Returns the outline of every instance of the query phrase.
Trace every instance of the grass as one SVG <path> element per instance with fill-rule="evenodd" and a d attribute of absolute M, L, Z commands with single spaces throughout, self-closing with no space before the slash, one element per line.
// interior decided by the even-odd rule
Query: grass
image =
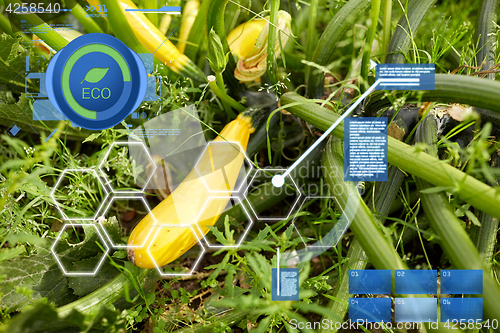
<path fill-rule="evenodd" d="M 499 43 L 498 25 L 494 21 L 494 1 L 337 1 L 316 0 L 294 3 L 276 0 L 235 3 L 223 0 L 204 0 L 190 33 L 184 51 L 192 63 L 185 73 L 194 75 L 178 75 L 157 60 L 153 74 L 162 77 L 160 100 L 141 104 L 140 110 L 149 120 L 189 105 L 195 105 L 208 140 L 213 139 L 243 108 L 262 102 L 276 115 L 251 137 L 248 156 L 259 167 L 289 167 L 375 78 L 368 66 L 370 59 L 380 62 L 436 63 L 436 90 L 421 92 L 375 92 L 364 102 L 364 109 L 355 111 L 359 116 L 378 116 L 392 106 L 396 111 L 392 120 L 405 111 L 405 106 L 426 105 L 426 116 L 410 127 L 402 141 L 389 138 L 389 182 L 381 183 L 365 182 L 357 185 L 343 180 L 343 169 L 342 126 L 337 127 L 327 145 L 310 154 L 304 166 L 311 176 L 305 177 L 298 169 L 293 175 L 304 191 L 327 186 L 336 190 L 335 199 L 305 200 L 303 206 L 285 219 L 271 223 L 256 222 L 240 248 L 208 249 L 193 276 L 160 279 L 154 270 L 139 269 L 128 261 L 126 250 L 112 249 L 97 276 L 88 279 L 62 275 L 49 250 L 54 238 L 61 236 L 60 250 L 80 266 L 97 258 L 99 241 L 94 233 L 76 228 L 59 235 L 65 222 L 50 194 L 64 169 L 88 168 L 95 171 L 113 142 L 128 140 L 127 125 L 140 126 L 143 120 L 127 118 L 123 124 L 100 132 L 78 131 L 66 122 L 34 122 L 20 116 L 28 106 L 22 83 L 0 73 L 0 124 L 2 128 L 0 151 L 0 331 L 17 332 L 22 326 L 35 331 L 31 318 L 48 318 L 37 329 L 47 331 L 63 330 L 121 332 L 293 332 L 291 321 L 347 321 L 348 269 L 484 269 L 484 319 L 498 319 L 500 290 L 498 284 L 499 265 L 498 226 L 500 203 L 498 157 L 500 86 L 494 65 L 500 62 L 500 56 L 493 46 Z M 279 60 L 274 53 L 276 27 L 271 25 L 267 51 L 267 73 L 257 81 L 245 85 L 236 81 L 233 75 L 237 60 L 229 54 L 221 85 L 212 86 L 196 77 L 212 74 L 206 60 L 208 33 L 212 28 L 220 36 L 225 53 L 230 51 L 225 37 L 232 28 L 253 17 L 265 17 L 276 25 L 277 10 L 285 10 L 292 15 L 292 35 L 287 45 L 279 45 L 283 56 Z M 299 265 L 300 302 L 274 302 L 271 298 L 271 269 L 277 267 L 277 246 L 282 253 L 297 251 L 321 239 L 343 214 L 352 216 L 352 226 L 334 247 Z M 67 211 L 82 217 L 93 216 L 105 193 L 88 174 L 70 173 L 55 195 Z M 123 40 L 138 53 L 145 50 L 120 10 L 118 0 L 102 0 L 108 8 L 108 21 L 86 17 L 83 9 L 77 5 L 74 15 L 86 33 L 103 31 Z M 134 190 L 140 170 L 130 163 L 127 147 L 119 146 L 110 152 L 106 169 L 115 187 Z M 273 184 L 265 183 L 250 191 L 247 198 L 259 214 L 283 215 L 294 203 L 291 195 L 272 193 Z M 222 215 L 212 231 L 218 242 L 231 244 L 249 221 L 242 207 L 237 204 Z M 38 52 L 16 41 L 31 39 L 3 16 L 0 27 L 7 34 L 0 47 L 21 57 Z M 131 212 L 144 213 L 125 201 L 113 208 L 108 228 L 123 238 L 117 220 Z M 471 107 L 472 113 L 463 121 L 454 121 L 449 111 L 454 103 Z M 182 271 L 197 259 L 193 250 L 170 265 Z M 152 208 L 168 195 L 165 191 L 147 191 L 146 199 Z M 24 64 L 14 56 L 8 64 L 0 53 L 7 72 L 24 70 Z M 50 30 L 45 41 L 50 45 L 67 44 L 55 30 Z M 173 15 L 168 34 L 176 41 L 180 18 Z M 23 129 L 15 138 L 6 132 L 14 121 Z M 163 3 L 146 0 L 136 2 L 142 9 Z M 436 113 L 440 131 L 428 125 Z M 26 14 L 27 21 L 40 24 L 40 18 Z M 155 25 L 161 21 L 160 15 L 150 14 Z M 479 59 L 486 58 L 488 66 L 481 68 Z M 383 332 L 401 332 L 394 328 L 385 328 Z M 39 64 L 41 70 L 47 66 L 48 59 Z M 443 324 L 436 331 L 450 331 Z M 72 13 L 55 19 L 61 22 Z M 19 266 L 29 274 L 12 269 Z M 435 134 L 429 141 L 423 134 Z M 45 141 L 55 127 L 55 135 Z M 493 332 L 485 328 L 473 332 Z"/>

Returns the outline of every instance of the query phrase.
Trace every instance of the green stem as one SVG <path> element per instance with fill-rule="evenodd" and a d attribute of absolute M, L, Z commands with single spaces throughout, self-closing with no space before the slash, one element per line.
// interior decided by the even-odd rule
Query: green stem
<path fill-rule="evenodd" d="M 404 63 L 406 58 L 405 57 L 407 52 L 413 47 L 413 48 L 417 58 L 418 56 L 415 45 L 412 45 L 414 42 L 413 38 L 419 28 L 421 23 L 436 0 L 412 0 L 408 5 L 407 13 L 403 13 L 398 23 L 390 41 L 387 51 L 386 60 L 387 63 Z"/>
<path fill-rule="evenodd" d="M 211 88 L 214 93 L 222 102 L 224 105 L 224 103 L 232 107 L 238 111 L 242 113 L 245 109 L 246 108 L 228 95 L 227 95 L 225 91 L 221 90 L 218 85 L 214 76 L 209 76 L 208 79 L 210 88 Z M 236 118 L 236 116 L 233 112 L 232 118 Z"/>
<path fill-rule="evenodd" d="M 200 324 L 193 326 L 188 327 L 178 330 L 174 331 L 174 333 L 207 333 L 214 332 L 216 328 L 220 327 L 222 321 L 228 328 L 241 321 L 249 314 L 250 310 L 244 306 L 243 309 L 234 309 L 227 312 L 218 317 L 213 319 L 209 324 Z"/>
<path fill-rule="evenodd" d="M 332 138 L 327 145 L 323 156 L 322 163 L 326 171 L 324 174 L 327 182 L 331 189 L 335 189 L 335 193 L 340 193 L 336 197 L 344 212 L 349 212 L 354 210 L 355 214 L 350 226 L 351 230 L 360 243 L 374 267 L 378 269 L 406 269 L 407 267 L 379 228 L 378 222 L 360 196 L 358 190 L 355 186 L 354 182 L 344 182 L 344 171 L 338 172 L 344 169 L 343 142 L 336 138 Z"/>
<path fill-rule="evenodd" d="M 500 218 L 500 192 L 484 183 L 466 174 L 450 165 L 395 139 L 388 137 L 388 159 L 389 163 L 396 166 L 401 169 L 421 178 L 439 187 L 445 187 L 462 199 L 477 208 L 495 217 Z M 281 99 L 281 105 L 285 106 L 292 103 L 296 103 L 291 106 L 287 107 L 288 111 L 321 130 L 327 130 L 340 116 L 295 93 L 285 93 Z M 343 123 L 333 130 L 331 134 L 339 138 L 344 138 L 344 132 Z M 494 83 L 493 81 L 477 79 L 490 83 Z"/>
<path fill-rule="evenodd" d="M 146 15 L 153 25 L 157 27 L 158 25 L 158 14 L 156 13 L 147 13 L 144 15 Z M 151 9 L 157 9 L 157 0 L 144 0 L 144 8 Z"/>
<path fill-rule="evenodd" d="M 101 0 L 101 3 L 107 7 L 108 13 L 108 21 L 116 37 L 137 53 L 151 53 L 142 44 L 138 39 L 135 34 L 127 20 L 125 16 L 124 12 L 121 7 L 117 0 Z"/>
<path fill-rule="evenodd" d="M 317 36 L 316 30 L 317 16 L 317 12 L 318 4 L 319 0 L 311 0 L 310 3 L 309 12 L 307 33 L 306 48 L 306 61 L 312 61 L 314 50 L 314 46 L 318 43 L 316 42 Z M 309 71 L 312 69 L 307 65 L 305 75 L 307 78 L 309 75 Z"/>
<path fill-rule="evenodd" d="M 122 297 L 125 292 L 125 287 L 132 291 L 134 288 L 132 281 L 124 274 L 122 273 L 102 287 L 87 295 L 75 301 L 57 309 L 59 316 L 63 317 L 69 315 L 73 310 L 77 310 L 82 314 L 87 315 L 96 313 L 103 305 L 108 306 L 112 304 Z M 141 269 L 139 273 L 135 278 L 140 284 L 152 270 L 146 269 Z"/>
<path fill-rule="evenodd" d="M 40 27 L 44 31 L 43 35 L 43 39 L 45 43 L 55 50 L 58 51 L 68 44 L 68 41 L 65 39 L 55 31 L 53 30 L 51 26 L 46 23 L 35 14 L 23 14 L 21 17 L 38 29 Z M 22 6 L 22 3 L 16 0 L 10 2 L 13 6 L 16 2 L 17 3 Z"/>
<path fill-rule="evenodd" d="M 476 61 L 478 66 L 485 62 L 484 70 L 487 70 L 495 65 L 495 50 L 494 46 L 497 37 L 495 31 L 494 23 L 497 22 L 497 16 L 498 0 L 483 0 L 477 26 L 476 38 L 479 39 L 478 51 L 476 57 Z M 489 79 L 495 80 L 495 73 L 490 73 L 486 76 Z"/>
<path fill-rule="evenodd" d="M 385 54 L 382 55 L 382 61 L 384 64 L 386 57 L 385 51 L 386 52 L 388 47 L 392 29 L 392 0 L 384 0 L 383 5 L 384 9 L 383 20 L 383 32 L 382 45 L 381 52 Z"/>
<path fill-rule="evenodd" d="M 441 246 L 447 257 L 456 269 L 475 269 L 484 270 L 483 262 L 477 250 L 462 226 L 460 221 L 456 216 L 447 196 L 444 192 L 432 193 L 422 193 L 422 191 L 433 187 L 424 180 L 414 176 L 415 181 L 420 192 L 422 206 L 431 223 L 433 230 L 439 237 Z M 486 315 L 489 319 L 500 318 L 500 287 L 497 281 L 489 274 L 483 274 L 483 308 Z M 426 143 L 429 148 L 429 154 L 437 157 L 437 125 L 433 115 L 427 118 L 418 129 L 416 137 L 416 141 Z"/>
<path fill-rule="evenodd" d="M 13 34 L 13 32 L 11 24 L 7 17 L 3 15 L 0 15 L 0 28 L 5 32 L 12 36 Z"/>
<path fill-rule="evenodd" d="M 217 72 L 215 73 L 216 79 L 217 84 L 220 89 L 225 91 L 225 89 L 224 80 L 221 72 Z"/>
<path fill-rule="evenodd" d="M 405 103 L 418 102 L 429 102 L 456 103 L 465 104 L 489 110 L 493 113 L 500 115 L 500 82 L 492 80 L 487 80 L 480 78 L 462 75 L 435 74 L 435 90 L 413 92 L 407 99 Z M 385 91 L 374 92 L 366 101 L 365 106 L 365 111 L 371 114 L 391 105 L 390 101 L 385 95 Z M 402 97 L 407 92 L 394 92 L 394 98 Z"/>
<path fill-rule="evenodd" d="M 336 45 L 347 31 L 361 15 L 370 4 L 370 0 L 350 0 L 343 6 L 331 20 L 321 36 L 319 40 L 312 59 L 313 62 L 321 66 L 326 66 L 332 61 L 333 55 L 336 50 Z M 307 96 L 311 98 L 320 98 L 323 96 L 324 88 L 324 79 L 325 73 L 311 68 L 306 81 L 307 83 Z"/>
<path fill-rule="evenodd" d="M 201 49 L 207 35 L 207 32 L 204 30 L 206 26 L 205 22 L 206 22 L 207 9 L 209 1 L 207 0 L 203 0 L 200 7 L 197 15 L 192 27 L 190 31 L 184 52 L 185 55 L 192 60 L 196 59 L 196 55 Z"/>
<path fill-rule="evenodd" d="M 104 33 L 102 29 L 100 27 L 91 17 L 87 17 L 86 11 L 83 9 L 81 5 L 77 3 L 77 4 L 73 7 L 71 12 L 74 16 L 85 29 L 88 33 Z"/>
<path fill-rule="evenodd" d="M 378 19 L 380 10 L 381 0 L 372 0 L 371 5 L 371 12 L 370 16 L 371 22 L 366 38 L 363 50 L 363 55 L 361 67 L 361 75 L 366 85 L 368 81 L 368 74 L 370 67 L 370 63 L 373 41 L 374 41 L 378 24 Z"/>
<path fill-rule="evenodd" d="M 480 212 L 478 218 L 481 223 L 481 225 L 478 229 L 475 235 L 475 244 L 477 249 L 489 271 L 492 271 L 493 265 L 493 255 L 495 250 L 495 246 L 497 242 L 497 235 L 499 227 L 499 220 L 483 212 Z M 492 158 L 492 167 L 498 167 L 500 159 L 500 157 L 498 154 L 494 154 Z M 498 184 L 489 184 L 495 186 L 499 185 Z"/>
<path fill-rule="evenodd" d="M 334 297 L 338 300 L 333 300 L 329 302 L 328 307 L 333 316 L 323 317 L 324 319 L 333 321 L 334 323 L 339 321 L 337 318 L 344 318 L 348 310 L 349 292 L 349 288 L 348 284 L 349 280 L 349 270 L 361 270 L 365 269 L 368 259 L 359 241 L 354 237 L 351 242 L 346 258 L 349 258 L 346 264 L 343 265 L 341 277 L 335 288 Z M 335 328 L 332 330 L 325 328 L 320 331 L 320 333 L 335 333 L 339 330 Z"/>
<path fill-rule="evenodd" d="M 226 69 L 223 74 L 231 96 L 235 97 L 246 88 L 246 87 L 235 79 L 234 75 L 234 71 L 236 68 L 236 63 L 234 58 L 230 52 L 230 49 L 227 40 L 225 31 L 224 14 L 226 6 L 229 0 L 204 0 L 208 2 L 207 6 L 206 23 L 206 36 L 208 41 L 208 33 L 213 29 L 220 38 L 224 49 L 225 54 L 229 53 L 229 60 L 226 66 Z"/>
<path fill-rule="evenodd" d="M 275 49 L 277 22 L 280 0 L 270 0 L 270 8 L 269 29 L 267 51 L 267 72 L 269 76 L 272 85 L 276 84 L 278 72 Z"/>
<path fill-rule="evenodd" d="M 475 244 L 478 251 L 489 271 L 491 272 L 493 267 L 493 255 L 495 250 L 495 246 L 497 242 L 497 235 L 499 227 L 499 220 L 483 212 L 480 212 L 478 218 L 481 223 L 475 240 Z"/>

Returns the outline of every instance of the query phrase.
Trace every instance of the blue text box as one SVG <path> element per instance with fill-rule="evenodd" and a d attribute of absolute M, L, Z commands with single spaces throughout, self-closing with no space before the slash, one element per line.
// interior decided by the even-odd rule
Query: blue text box
<path fill-rule="evenodd" d="M 391 270 L 349 270 L 349 294 L 391 294 Z"/>
<path fill-rule="evenodd" d="M 378 64 L 376 67 L 376 80 L 381 80 L 377 88 L 379 90 L 435 90 L 435 64 Z"/>
<path fill-rule="evenodd" d="M 454 320 L 458 322 L 464 321 L 466 322 L 470 320 L 475 322 L 482 321 L 483 317 L 483 298 L 441 298 L 441 322 L 451 322 Z"/>
<path fill-rule="evenodd" d="M 395 322 L 437 322 L 437 298 L 395 298 Z"/>
<path fill-rule="evenodd" d="M 278 269 L 272 267 L 272 301 L 299 301 L 299 268 L 280 268 L 278 277 Z"/>
<path fill-rule="evenodd" d="M 395 270 L 395 294 L 437 294 L 437 270 Z"/>
<path fill-rule="evenodd" d="M 361 320 L 365 322 L 391 322 L 391 298 L 349 298 L 349 321 L 356 321 Z"/>
<path fill-rule="evenodd" d="M 441 294 L 483 294 L 483 270 L 441 270 Z"/>
<path fill-rule="evenodd" d="M 347 117 L 344 121 L 344 129 L 345 133 L 344 138 L 344 181 L 388 181 L 388 137 L 387 126 L 388 122 L 387 117 Z"/>

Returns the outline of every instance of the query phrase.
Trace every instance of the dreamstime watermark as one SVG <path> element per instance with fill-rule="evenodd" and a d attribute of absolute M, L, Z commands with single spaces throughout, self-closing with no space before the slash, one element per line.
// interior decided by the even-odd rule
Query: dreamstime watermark
<path fill-rule="evenodd" d="M 390 329 L 394 328 L 398 329 L 415 330 L 420 330 L 424 327 L 422 322 L 399 322 L 395 323 L 387 322 L 369 322 L 362 320 L 352 321 L 350 320 L 342 322 L 326 319 L 319 321 L 300 321 L 296 319 L 291 319 L 289 323 L 292 329 L 306 329 L 317 330 L 321 329 L 326 330 L 349 330 L 359 330 L 361 329 L 370 331 L 382 329 Z M 438 322 L 428 322 L 429 326 L 432 328 L 437 328 Z"/>

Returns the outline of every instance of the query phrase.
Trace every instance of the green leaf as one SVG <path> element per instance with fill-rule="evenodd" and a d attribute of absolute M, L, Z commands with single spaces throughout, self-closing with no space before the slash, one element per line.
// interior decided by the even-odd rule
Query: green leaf
<path fill-rule="evenodd" d="M 66 326 L 79 326 L 82 330 L 84 327 L 83 323 L 84 319 L 84 316 L 75 311 L 66 318 L 63 319 L 58 317 L 57 311 L 53 305 L 40 302 L 33 307 L 15 316 L 10 322 L 8 327 L 4 327 L 5 331 L 11 333 L 34 332 L 49 332 L 57 330 L 59 328 Z"/>
<path fill-rule="evenodd" d="M 94 276 L 68 276 L 68 286 L 73 290 L 74 294 L 81 297 L 86 295 L 103 286 L 117 276 L 119 272 L 106 260 L 104 263 Z M 73 263 L 73 270 L 77 269 L 83 271 L 93 271 L 97 262 L 101 258 L 102 254 Z"/>
<path fill-rule="evenodd" d="M 323 296 L 335 301 L 343 304 L 348 305 L 348 302 L 342 299 L 335 297 L 331 295 L 325 294 L 323 294 Z"/>
<path fill-rule="evenodd" d="M 95 67 L 91 69 L 90 69 L 85 76 L 85 77 L 81 82 L 82 84 L 85 80 L 86 81 L 90 83 L 96 83 L 103 79 L 110 67 L 106 68 Z"/>
<path fill-rule="evenodd" d="M 12 104 L 4 104 L 0 101 L 0 125 L 9 126 L 14 122 L 21 128 L 21 131 L 27 131 L 33 133 L 40 134 L 40 131 L 44 130 L 49 132 L 56 128 L 59 121 L 33 121 L 33 115 L 32 108 L 28 100 L 22 92 L 18 101 Z M 79 128 L 67 127 L 67 137 L 70 139 L 78 138 L 79 139 L 88 137 L 92 131 Z M 1 74 L 1 68 L 0 70 L 0 76 Z M 0 46 L 1 48 L 1 41 Z"/>
<path fill-rule="evenodd" d="M 424 193 L 428 194 L 435 193 L 439 193 L 445 191 L 449 191 L 447 192 L 454 190 L 454 188 L 452 187 L 436 186 L 438 187 L 433 187 L 421 190 L 420 193 Z"/>
<path fill-rule="evenodd" d="M 147 306 L 149 306 L 153 304 L 155 300 L 156 296 L 155 292 L 153 291 L 149 293 L 146 296 L 145 301 Z"/>
<path fill-rule="evenodd" d="M 38 300 L 45 297 L 56 304 L 57 307 L 75 300 L 77 298 L 68 285 L 68 279 L 61 270 L 52 253 L 47 249 L 39 247 L 38 254 L 28 257 L 17 257 L 11 260 L 7 260 L 0 262 L 0 271 L 4 274 L 6 274 L 8 278 L 0 283 L 0 294 L 3 294 L 0 303 L 11 311 L 19 310 L 28 304 L 29 300 L 27 296 L 18 294 L 14 291 L 16 287 L 23 287 L 32 289 L 33 293 L 31 296 L 33 300 Z M 57 249 L 61 262 L 68 267 L 85 259 L 96 256 L 101 250 L 96 242 L 99 238 L 95 231 L 97 229 L 90 227 L 84 227 L 85 236 L 82 242 L 75 244 L 69 244 L 66 239 L 61 239 L 58 244 Z"/>
<path fill-rule="evenodd" d="M 46 251 L 45 253 L 29 257 L 18 257 L 14 259 L 0 262 L 0 271 L 8 275 L 7 279 L 0 283 L 0 293 L 3 293 L 1 300 L 2 307 L 7 307 L 10 311 L 19 310 L 28 304 L 29 300 L 26 295 L 16 293 L 14 288 L 19 286 L 33 289 L 32 298 L 36 300 L 46 296 L 58 306 L 74 301 L 76 297 L 68 287 L 67 283 L 67 279 L 62 273 L 51 252 Z"/>
<path fill-rule="evenodd" d="M 12 259 L 23 253 L 25 250 L 24 246 L 18 246 L 20 247 L 12 248 L 5 248 L 0 251 L 0 262 L 3 262 L 1 261 Z"/>
<path fill-rule="evenodd" d="M 25 76 L 25 71 L 26 63 L 25 65 L 26 49 L 21 44 L 21 40 L 10 36 L 4 33 L 0 34 L 0 80 L 9 84 L 14 84 L 20 87 L 24 86 Z"/>

